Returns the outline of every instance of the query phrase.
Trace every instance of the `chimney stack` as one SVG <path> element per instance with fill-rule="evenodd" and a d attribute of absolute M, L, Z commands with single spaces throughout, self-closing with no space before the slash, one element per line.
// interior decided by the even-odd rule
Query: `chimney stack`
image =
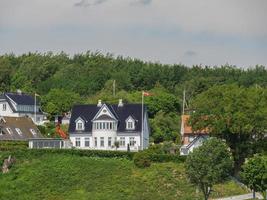
<path fill-rule="evenodd" d="M 17 92 L 20 96 L 22 93 L 23 92 L 19 89 L 17 89 Z"/>
<path fill-rule="evenodd" d="M 123 106 L 123 102 L 122 99 L 119 99 L 118 107 L 122 107 Z"/>
<path fill-rule="evenodd" d="M 98 101 L 97 107 L 101 107 L 102 106 L 102 102 L 103 101 L 99 100 Z"/>

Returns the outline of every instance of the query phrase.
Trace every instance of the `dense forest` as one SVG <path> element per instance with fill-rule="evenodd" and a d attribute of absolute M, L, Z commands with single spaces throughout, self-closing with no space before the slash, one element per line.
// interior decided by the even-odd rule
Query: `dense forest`
<path fill-rule="evenodd" d="M 116 57 L 110 54 L 104 55 L 97 52 L 88 52 L 71 56 L 64 53 L 54 54 L 50 52 L 44 54 L 38 53 L 30 53 L 17 56 L 18 55 L 8 54 L 0 56 L 0 92 L 21 90 L 25 92 L 33 94 L 35 93 L 39 94 L 43 110 L 48 113 L 50 118 L 57 114 L 69 111 L 73 104 L 82 103 L 97 103 L 98 98 L 107 103 L 117 103 L 120 97 L 126 102 L 141 102 L 141 90 L 149 91 L 154 95 L 145 98 L 145 102 L 148 106 L 151 123 L 152 133 L 152 139 L 156 142 L 161 142 L 167 140 L 179 141 L 179 134 L 181 109 L 184 88 L 186 91 L 186 105 L 191 108 L 201 104 L 193 101 L 200 99 L 205 92 L 215 87 L 229 85 L 239 88 L 266 88 L 267 84 L 267 69 L 263 66 L 256 66 L 252 68 L 245 69 L 227 65 L 219 66 L 198 66 L 188 67 L 182 64 L 166 65 L 158 63 L 144 62 L 137 59 L 125 58 L 120 56 Z M 113 93 L 114 79 L 116 84 L 115 88 L 117 92 Z"/>

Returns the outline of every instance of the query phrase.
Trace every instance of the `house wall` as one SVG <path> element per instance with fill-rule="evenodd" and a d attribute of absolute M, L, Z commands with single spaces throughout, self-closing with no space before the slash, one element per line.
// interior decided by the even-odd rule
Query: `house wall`
<path fill-rule="evenodd" d="M 118 142 L 119 141 L 121 137 L 124 137 L 125 139 L 125 146 L 120 146 L 117 150 L 127 151 L 127 145 L 130 144 L 130 137 L 134 137 L 134 139 L 136 142 L 137 143 L 133 146 L 130 146 L 130 150 L 133 151 L 138 151 L 140 144 L 140 136 L 119 136 L 118 137 L 116 133 L 107 133 L 101 132 L 103 133 L 98 133 L 93 136 L 88 134 L 70 134 L 70 139 L 72 143 L 73 147 L 81 149 L 86 149 L 105 150 L 116 150 L 116 148 L 114 145 L 115 140 L 116 138 Z M 88 147 L 85 146 L 85 138 L 89 138 L 90 142 L 90 146 Z M 104 137 L 104 147 L 101 147 L 100 144 L 100 138 L 103 137 Z M 112 143 L 111 141 L 112 146 L 110 148 L 108 145 L 108 137 L 111 137 L 112 139 Z M 80 147 L 77 147 L 76 144 L 76 138 L 80 138 Z M 97 139 L 97 146 L 95 146 L 95 136 Z"/>
<path fill-rule="evenodd" d="M 19 116 L 18 113 L 13 113 L 13 112 L 9 105 L 7 101 L 3 101 L 1 102 L 0 103 L 0 116 L 4 116 L 17 117 Z M 6 106 L 6 110 L 3 110 L 3 104 L 7 105 Z"/>

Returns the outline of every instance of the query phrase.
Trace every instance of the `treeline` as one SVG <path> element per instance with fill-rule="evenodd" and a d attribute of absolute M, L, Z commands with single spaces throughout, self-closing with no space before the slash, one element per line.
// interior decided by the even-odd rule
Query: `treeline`
<path fill-rule="evenodd" d="M 144 62 L 138 59 L 124 58 L 120 56 L 116 57 L 110 54 L 104 55 L 97 52 L 96 53 L 88 52 L 71 56 L 64 53 L 54 54 L 50 52 L 45 54 L 37 53 L 30 53 L 17 56 L 10 54 L 0 56 L 0 92 L 21 90 L 32 94 L 36 92 L 40 95 L 43 110 L 50 114 L 51 119 L 55 114 L 59 114 L 69 111 L 72 105 L 78 103 L 97 103 L 97 99 L 102 99 L 104 102 L 117 103 L 120 97 L 127 102 L 141 102 L 141 90 L 150 91 L 154 96 L 144 98 L 147 105 L 148 105 L 154 141 L 159 142 L 166 140 L 179 140 L 178 136 L 180 127 L 179 118 L 181 111 L 181 106 L 183 90 L 186 89 L 187 103 L 190 105 L 193 99 L 198 95 L 206 91 L 214 86 L 234 84 L 238 86 L 249 87 L 261 87 L 265 88 L 267 85 L 267 69 L 263 66 L 258 66 L 248 69 L 239 68 L 227 65 L 215 67 L 205 66 L 194 66 L 190 68 L 182 64 L 168 65 L 157 63 Z M 116 80 L 116 92 L 114 97 L 113 90 L 113 80 Z"/>

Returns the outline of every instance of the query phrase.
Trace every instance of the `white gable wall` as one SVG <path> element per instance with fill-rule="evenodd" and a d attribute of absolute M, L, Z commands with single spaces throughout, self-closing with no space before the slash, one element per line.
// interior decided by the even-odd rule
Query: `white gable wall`
<path fill-rule="evenodd" d="M 18 117 L 19 115 L 18 113 L 14 113 L 10 106 L 9 107 L 9 103 L 7 101 L 3 101 L 1 102 L 0 103 L 0 116 L 7 116 L 14 117 Z M 7 105 L 6 106 L 6 110 L 3 110 L 3 104 Z"/>

